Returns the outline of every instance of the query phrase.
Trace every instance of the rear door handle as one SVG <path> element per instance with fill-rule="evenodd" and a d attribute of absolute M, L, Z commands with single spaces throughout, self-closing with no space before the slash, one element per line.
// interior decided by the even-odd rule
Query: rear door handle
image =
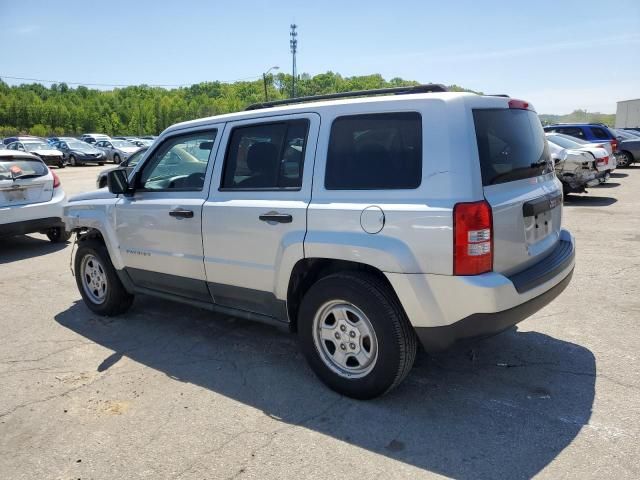
<path fill-rule="evenodd" d="M 194 214 L 195 213 L 191 210 L 179 208 L 175 208 L 177 209 L 170 210 L 169 213 L 170 216 L 178 218 L 193 218 Z"/>
<path fill-rule="evenodd" d="M 268 222 L 287 223 L 292 223 L 292 215 L 288 214 L 284 214 L 276 212 L 268 212 L 268 213 L 260 215 L 259 218 L 262 221 Z"/>

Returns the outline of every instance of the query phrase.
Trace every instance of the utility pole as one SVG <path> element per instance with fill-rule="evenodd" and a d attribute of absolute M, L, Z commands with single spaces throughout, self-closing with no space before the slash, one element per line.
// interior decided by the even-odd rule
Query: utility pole
<path fill-rule="evenodd" d="M 291 29 L 290 34 L 290 48 L 292 55 L 292 92 L 291 97 L 294 98 L 296 97 L 296 93 L 295 86 L 297 72 L 296 65 L 297 40 L 297 31 L 296 33 L 297 25 L 292 23 L 290 26 Z"/>

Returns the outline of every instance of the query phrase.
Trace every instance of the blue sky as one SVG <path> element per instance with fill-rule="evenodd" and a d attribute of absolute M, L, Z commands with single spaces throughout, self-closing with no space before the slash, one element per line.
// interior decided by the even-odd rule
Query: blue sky
<path fill-rule="evenodd" d="M 109 84 L 189 84 L 201 81 L 256 78 L 274 64 L 290 72 L 289 23 L 299 24 L 298 71 L 316 74 L 330 70 L 346 76 L 379 73 L 388 79 L 396 76 L 425 82 L 452 83 L 489 93 L 504 93 L 531 101 L 540 113 L 567 113 L 577 108 L 613 114 L 618 100 L 640 97 L 640 0 L 583 1 L 426 1 L 399 0 L 339 1 L 194 1 L 54 1 L 0 0 L 0 48 L 3 52 L 0 75 L 8 83 L 22 83 L 7 76 Z"/>

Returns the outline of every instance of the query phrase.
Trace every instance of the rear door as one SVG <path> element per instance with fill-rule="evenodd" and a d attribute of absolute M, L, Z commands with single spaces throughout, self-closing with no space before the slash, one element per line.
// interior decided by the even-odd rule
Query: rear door
<path fill-rule="evenodd" d="M 516 108 L 495 108 L 487 109 L 475 108 L 473 113 L 484 194 L 493 211 L 494 251 L 494 270 L 508 275 L 524 269 L 546 256 L 558 242 L 561 225 L 562 192 L 560 183 L 556 178 L 547 143 L 537 114 L 531 110 Z"/>
<path fill-rule="evenodd" d="M 282 320 L 286 320 L 285 302 L 277 300 L 276 291 L 281 272 L 289 273 L 297 261 L 304 257 L 303 244 L 307 222 L 307 208 L 310 201 L 314 157 L 320 122 L 320 117 L 315 112 L 239 121 L 227 124 L 216 164 L 214 177 L 209 197 L 203 208 L 203 236 L 206 277 L 215 302 L 220 305 L 270 316 Z"/>
<path fill-rule="evenodd" d="M 53 178 L 48 169 L 40 159 L 17 157 L 0 157 L 0 208 L 10 207 L 50 201 L 53 195 Z"/>

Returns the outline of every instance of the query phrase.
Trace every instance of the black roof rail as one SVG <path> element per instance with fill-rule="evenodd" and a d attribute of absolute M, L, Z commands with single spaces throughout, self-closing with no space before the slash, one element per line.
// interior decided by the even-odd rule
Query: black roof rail
<path fill-rule="evenodd" d="M 245 108 L 245 110 L 253 110 L 277 106 L 304 103 L 313 101 L 348 98 L 377 95 L 390 95 L 424 93 L 447 92 L 447 87 L 441 84 L 423 84 L 421 85 L 365 90 L 327 94 L 311 96 L 293 98 L 268 102 L 264 102 L 252 104 Z"/>
<path fill-rule="evenodd" d="M 487 94 L 486 96 L 502 97 L 507 98 L 511 98 L 510 95 L 504 94 Z"/>

